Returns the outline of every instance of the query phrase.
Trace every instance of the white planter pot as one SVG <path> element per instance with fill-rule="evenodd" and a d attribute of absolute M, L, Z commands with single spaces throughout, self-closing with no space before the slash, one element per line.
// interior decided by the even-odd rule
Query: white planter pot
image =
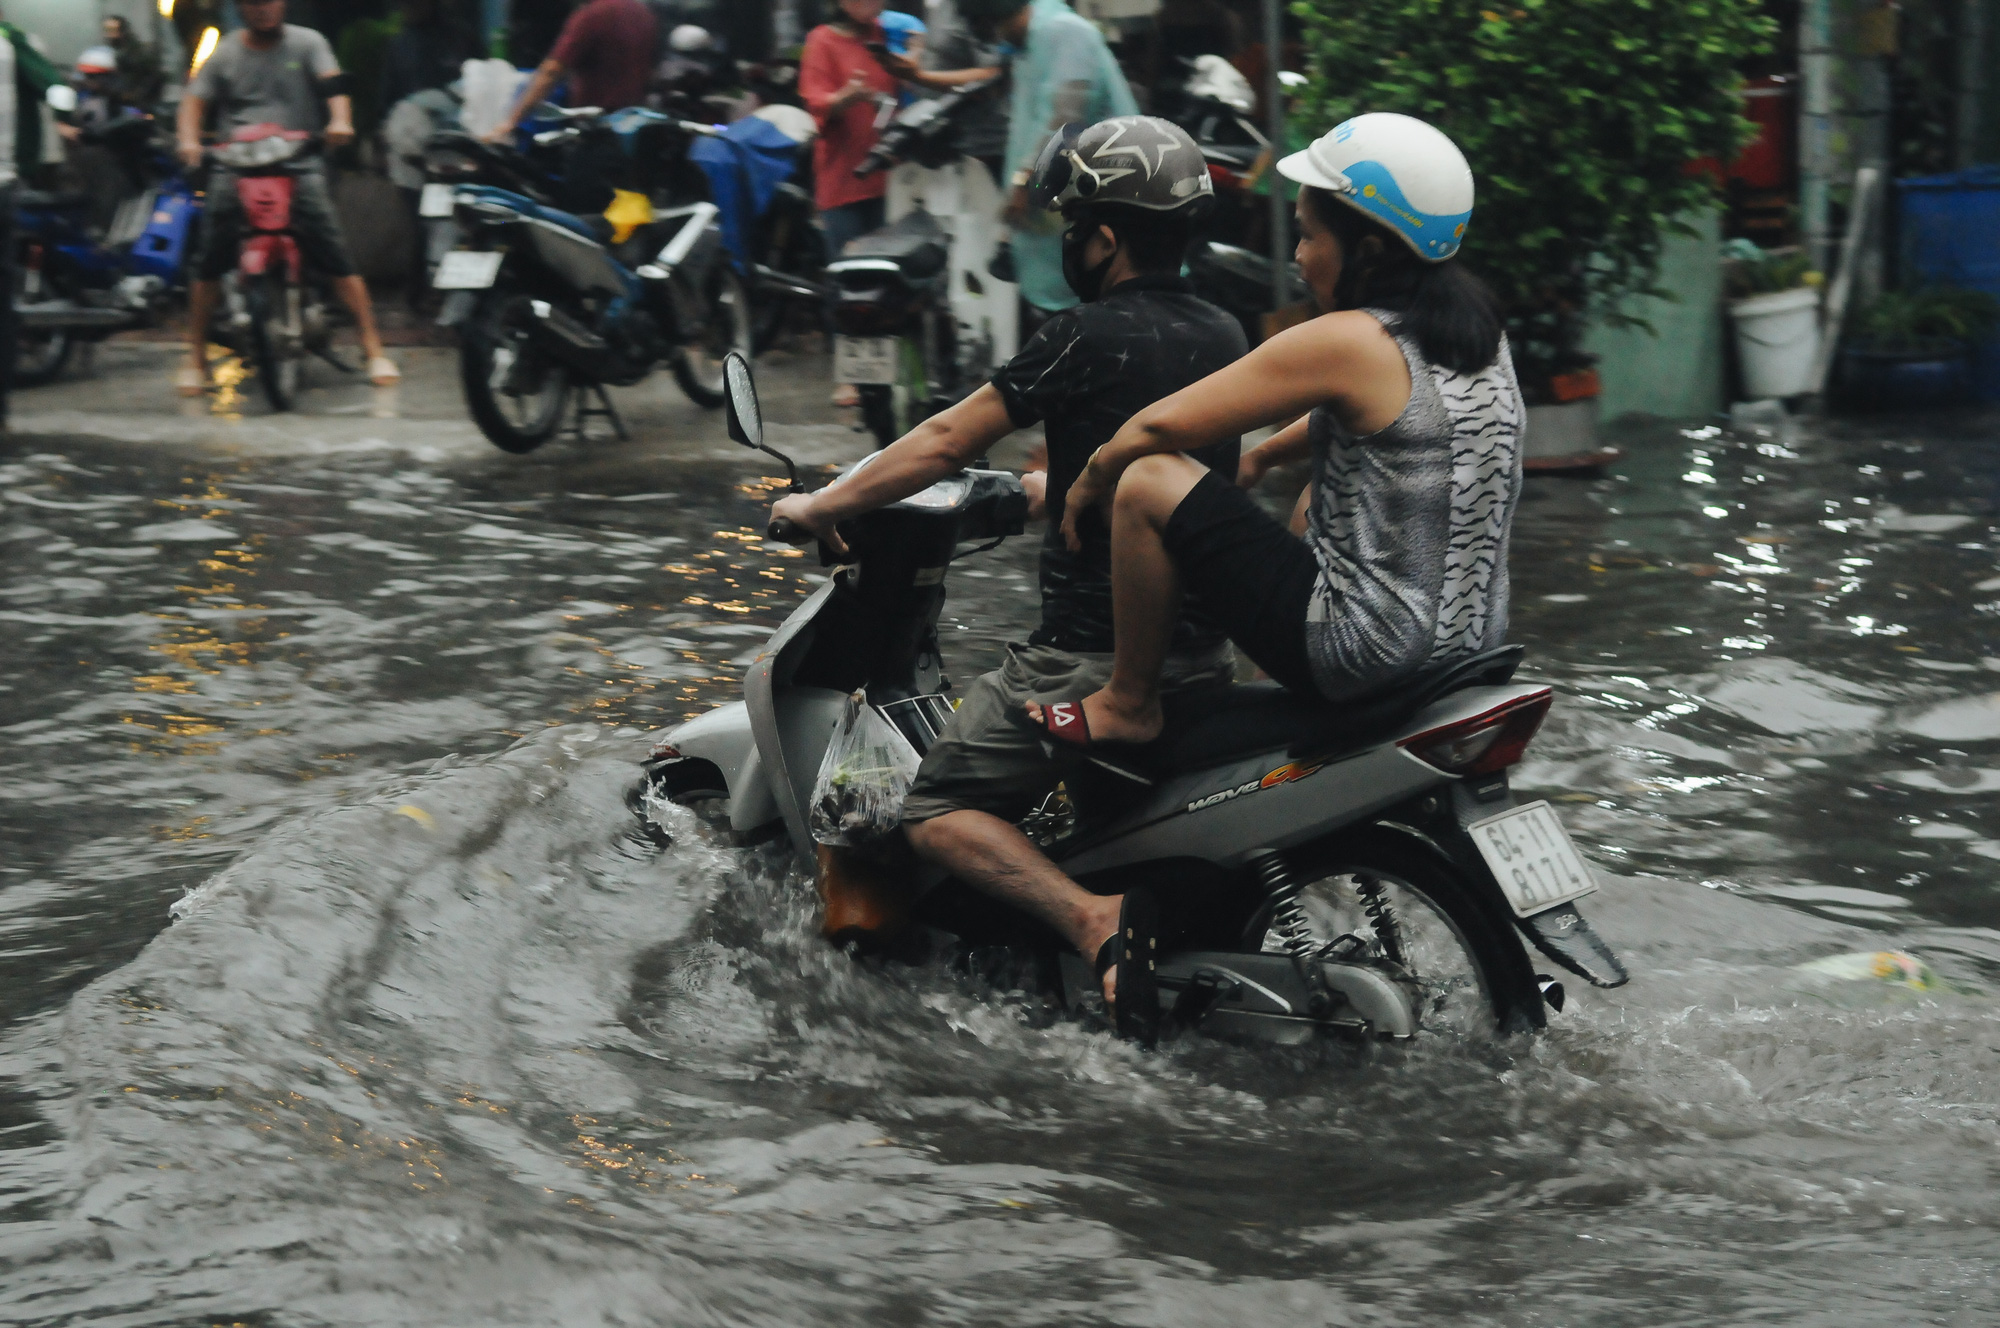
<path fill-rule="evenodd" d="M 1815 288 L 1797 288 L 1732 301 L 1729 306 L 1746 394 L 1751 399 L 1790 397 L 1818 389 L 1812 372 L 1820 346 L 1819 308 L 1820 292 Z"/>

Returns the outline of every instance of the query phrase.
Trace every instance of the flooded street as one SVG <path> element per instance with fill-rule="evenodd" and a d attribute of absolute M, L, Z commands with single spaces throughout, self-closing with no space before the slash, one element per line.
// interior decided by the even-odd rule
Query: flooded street
<path fill-rule="evenodd" d="M 816 560 L 759 538 L 773 480 L 750 453 L 706 452 L 664 464 L 634 448 L 555 446 L 530 458 L 395 446 L 283 449 L 0 435 L 0 1321 L 25 1325 L 954 1324 L 1520 1325 L 1970 1323 L 2000 1320 L 2000 813 L 2000 432 L 1993 416 L 1810 423 L 1797 434 L 1654 426 L 1604 480 L 1531 480 L 1515 532 L 1513 635 L 1559 698 L 1514 787 L 1554 802 L 1607 883 L 1585 909 L 1636 975 L 1613 993 L 1575 983 L 1546 1035 L 1493 1044 L 1280 1053 L 1184 1039 L 1151 1056 L 945 971 L 860 966 L 817 941 L 811 885 L 772 848 L 727 850 L 690 831 L 664 853 L 637 834 L 622 798 L 651 732 L 730 698 L 744 663 L 820 575 Z M 1032 538 L 955 565 L 944 641 L 951 673 L 967 679 L 1033 622 Z M 1845 980 L 1798 965 L 1886 949 L 1913 953 L 1930 971 Z"/>

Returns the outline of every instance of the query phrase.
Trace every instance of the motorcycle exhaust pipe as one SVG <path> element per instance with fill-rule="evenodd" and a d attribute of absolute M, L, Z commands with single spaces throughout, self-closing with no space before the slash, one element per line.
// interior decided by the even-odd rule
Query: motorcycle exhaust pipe
<path fill-rule="evenodd" d="M 534 300 L 529 303 L 534 317 L 531 334 L 533 344 L 556 360 L 594 381 L 604 372 L 605 362 L 612 350 L 607 342 L 568 314 L 545 301 Z"/>

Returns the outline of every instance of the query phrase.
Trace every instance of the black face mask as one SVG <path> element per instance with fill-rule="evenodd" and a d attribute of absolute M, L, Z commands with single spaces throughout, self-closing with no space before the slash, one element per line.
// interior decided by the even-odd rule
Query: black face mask
<path fill-rule="evenodd" d="M 1089 240 L 1099 230 L 1096 223 L 1080 221 L 1065 229 L 1061 237 L 1061 262 L 1064 278 L 1079 299 L 1086 303 L 1093 302 L 1102 294 L 1102 287 L 1116 256 L 1115 251 L 1093 267 L 1086 267 L 1084 253 Z"/>

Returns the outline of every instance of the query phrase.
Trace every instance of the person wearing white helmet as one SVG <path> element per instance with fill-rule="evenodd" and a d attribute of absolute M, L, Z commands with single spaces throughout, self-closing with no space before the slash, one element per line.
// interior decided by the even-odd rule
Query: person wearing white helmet
<path fill-rule="evenodd" d="M 1161 732 L 1158 664 L 1183 595 L 1210 615 L 1266 674 L 1290 688 L 1340 704 L 1388 692 L 1425 668 L 1504 643 L 1508 624 L 1508 537 L 1521 486 L 1520 443 L 1525 410 L 1493 297 L 1456 259 L 1474 211 L 1473 175 L 1458 148 L 1438 129 L 1408 116 L 1378 113 L 1351 118 L 1277 166 L 1299 185 L 1300 266 L 1323 315 L 1271 338 L 1244 358 L 1135 415 L 1092 459 L 1071 489 L 1064 533 L 1091 504 L 1111 503 L 1115 658 L 1107 687 L 1078 703 L 1025 706 L 1023 724 L 1102 763 Z M 1290 532 L 1247 493 L 1276 462 L 1311 456 L 1311 482 Z M 1285 427 L 1245 456 L 1235 486 L 1191 463 L 1181 453 L 1270 424 Z"/>

